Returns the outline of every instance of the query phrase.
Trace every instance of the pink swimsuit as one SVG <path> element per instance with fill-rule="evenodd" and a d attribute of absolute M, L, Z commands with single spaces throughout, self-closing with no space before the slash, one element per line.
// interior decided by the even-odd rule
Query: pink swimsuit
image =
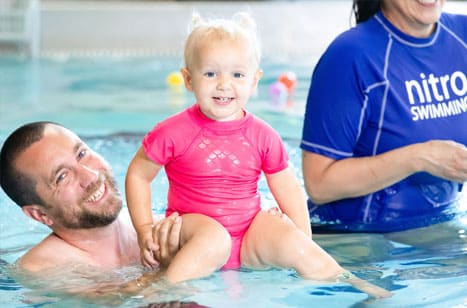
<path fill-rule="evenodd" d="M 241 267 L 240 254 L 242 239 L 253 219 L 260 210 L 260 195 L 258 189 L 258 182 L 262 171 L 271 174 L 284 170 L 288 165 L 288 155 L 279 135 L 265 122 L 245 111 L 245 117 L 239 120 L 224 122 L 211 120 L 202 114 L 197 103 L 183 111 L 161 122 L 144 137 L 143 146 L 148 157 L 158 164 L 163 165 L 169 180 L 168 204 L 166 215 L 176 212 L 181 214 L 190 213 L 200 213 L 216 219 L 228 230 L 232 239 L 231 256 L 223 268 L 228 269 Z"/>

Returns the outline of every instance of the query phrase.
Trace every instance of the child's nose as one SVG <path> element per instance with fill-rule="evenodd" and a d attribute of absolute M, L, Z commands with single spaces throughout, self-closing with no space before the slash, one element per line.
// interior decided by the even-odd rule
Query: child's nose
<path fill-rule="evenodd" d="M 230 85 L 230 80 L 229 76 L 225 75 L 221 75 L 218 80 L 217 90 L 223 90 L 229 87 Z"/>

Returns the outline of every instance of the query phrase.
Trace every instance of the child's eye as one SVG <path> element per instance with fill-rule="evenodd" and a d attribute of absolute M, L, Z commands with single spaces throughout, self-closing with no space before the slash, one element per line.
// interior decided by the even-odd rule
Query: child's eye
<path fill-rule="evenodd" d="M 241 78 L 245 76 L 243 73 L 242 73 L 237 72 L 233 74 L 234 76 L 234 78 Z"/>
<path fill-rule="evenodd" d="M 206 72 L 205 75 L 206 77 L 211 78 L 215 77 L 216 75 L 216 73 L 214 72 Z"/>

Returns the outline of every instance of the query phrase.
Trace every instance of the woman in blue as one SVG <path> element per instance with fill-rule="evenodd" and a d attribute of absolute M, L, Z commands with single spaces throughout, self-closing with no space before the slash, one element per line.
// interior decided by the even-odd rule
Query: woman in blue
<path fill-rule="evenodd" d="M 357 26 L 339 35 L 331 44 L 321 58 L 314 71 L 308 97 L 301 146 L 303 153 L 303 171 L 306 189 L 309 196 L 309 209 L 314 232 L 390 232 L 412 229 L 450 220 L 459 213 L 457 204 L 463 184 L 467 179 L 467 16 L 441 13 L 446 0 L 354 0 L 353 5 Z"/>

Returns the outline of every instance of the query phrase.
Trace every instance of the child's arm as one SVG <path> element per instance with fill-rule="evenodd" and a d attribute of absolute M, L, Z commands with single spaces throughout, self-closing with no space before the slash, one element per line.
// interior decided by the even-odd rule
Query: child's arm
<path fill-rule="evenodd" d="M 153 252 L 157 250 L 158 246 L 154 243 L 152 233 L 153 219 L 153 215 L 151 207 L 151 192 L 150 187 L 151 181 L 155 178 L 162 166 L 156 164 L 147 157 L 143 148 L 140 148 L 129 165 L 125 183 L 127 204 L 133 225 L 137 233 L 139 246 L 141 251 L 141 260 L 143 265 L 147 267 L 152 267 L 158 264 L 154 257 Z"/>
<path fill-rule="evenodd" d="M 306 195 L 290 166 L 288 168 L 279 172 L 272 174 L 265 174 L 269 188 L 281 210 L 293 221 L 295 225 L 307 235 L 311 237 L 311 228 L 308 210 L 306 203 Z"/>

